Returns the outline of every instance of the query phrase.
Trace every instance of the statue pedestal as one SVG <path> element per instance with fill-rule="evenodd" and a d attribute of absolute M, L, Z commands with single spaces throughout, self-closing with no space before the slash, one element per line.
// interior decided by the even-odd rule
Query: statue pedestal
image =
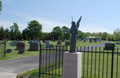
<path fill-rule="evenodd" d="M 81 78 L 81 74 L 82 72 L 81 73 L 82 69 L 81 66 L 82 68 L 82 52 L 78 52 L 74 53 L 65 52 L 64 54 L 63 63 L 63 67 L 62 78 Z"/>

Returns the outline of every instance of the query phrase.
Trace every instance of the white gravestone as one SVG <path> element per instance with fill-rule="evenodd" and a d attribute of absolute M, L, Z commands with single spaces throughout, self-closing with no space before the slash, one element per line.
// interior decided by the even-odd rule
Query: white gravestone
<path fill-rule="evenodd" d="M 64 54 L 63 65 L 63 69 L 62 78 L 81 78 L 81 74 L 82 72 L 81 73 L 82 69 L 81 66 L 82 68 L 82 52 L 76 52 L 72 53 L 66 52 Z"/>

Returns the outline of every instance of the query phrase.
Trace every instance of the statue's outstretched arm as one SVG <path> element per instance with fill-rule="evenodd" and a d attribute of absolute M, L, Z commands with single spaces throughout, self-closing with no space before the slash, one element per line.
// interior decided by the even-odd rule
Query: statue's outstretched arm
<path fill-rule="evenodd" d="M 82 16 L 81 16 L 77 22 L 77 28 L 79 28 L 79 24 L 81 20 Z"/>

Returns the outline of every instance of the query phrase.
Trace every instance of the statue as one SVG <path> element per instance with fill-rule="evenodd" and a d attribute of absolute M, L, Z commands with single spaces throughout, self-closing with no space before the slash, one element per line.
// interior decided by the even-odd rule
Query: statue
<path fill-rule="evenodd" d="M 71 35 L 70 44 L 70 49 L 69 53 L 77 52 L 76 51 L 76 43 L 78 35 L 78 32 L 79 24 L 81 20 L 82 16 L 81 16 L 77 22 L 77 26 L 73 20 L 71 23 L 72 25 L 70 29 L 70 33 L 73 35 Z"/>

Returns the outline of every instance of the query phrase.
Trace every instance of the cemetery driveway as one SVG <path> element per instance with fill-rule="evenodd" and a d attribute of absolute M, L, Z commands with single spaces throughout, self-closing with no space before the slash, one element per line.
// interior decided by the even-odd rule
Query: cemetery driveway
<path fill-rule="evenodd" d="M 22 58 L 14 59 L 2 61 L 0 61 L 0 78 L 16 78 L 17 74 L 28 70 L 31 69 L 38 67 L 39 67 L 39 56 L 38 55 L 36 56 L 26 57 Z M 92 46 L 101 47 L 105 45 L 105 43 L 109 43 L 107 42 L 111 43 L 114 41 L 110 41 L 106 42 L 101 44 L 95 45 Z M 54 60 L 55 56 L 53 57 L 54 54 L 52 53 L 51 52 L 50 57 L 52 57 Z M 51 61 L 52 63 L 52 60 Z"/>

